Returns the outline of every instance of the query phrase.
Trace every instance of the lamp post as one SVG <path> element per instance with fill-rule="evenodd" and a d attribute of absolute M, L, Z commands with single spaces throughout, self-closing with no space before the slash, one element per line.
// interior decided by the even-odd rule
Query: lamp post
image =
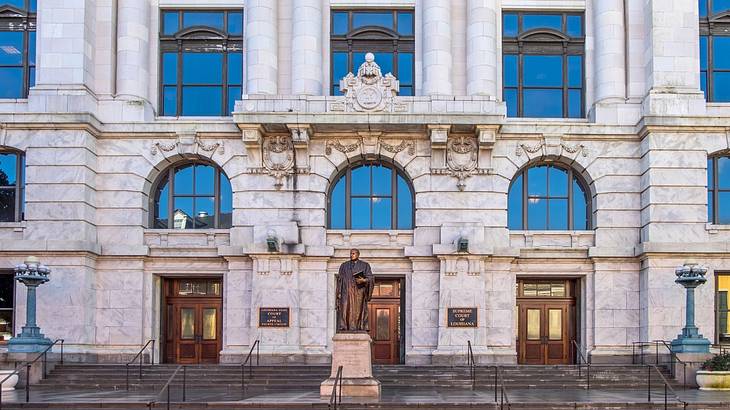
<path fill-rule="evenodd" d="M 40 352 L 48 346 L 52 344 L 51 340 L 43 335 L 36 323 L 36 288 L 42 284 L 49 281 L 50 269 L 40 263 L 36 257 L 30 256 L 24 262 L 15 267 L 15 279 L 19 282 L 23 283 L 27 288 L 26 321 L 26 325 L 22 327 L 22 332 L 8 341 L 8 352 Z"/>
<path fill-rule="evenodd" d="M 673 352 L 678 353 L 708 353 L 710 342 L 699 333 L 698 329 L 695 325 L 695 307 L 694 292 L 697 287 L 705 283 L 708 280 L 704 277 L 708 269 L 697 264 L 692 264 L 688 263 L 676 268 L 675 273 L 676 277 L 675 282 L 686 288 L 686 322 L 681 334 L 671 342 Z"/>

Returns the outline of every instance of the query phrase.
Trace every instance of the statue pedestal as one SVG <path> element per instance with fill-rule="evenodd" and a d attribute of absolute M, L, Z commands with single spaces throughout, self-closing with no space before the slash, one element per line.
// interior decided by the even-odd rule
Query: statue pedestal
<path fill-rule="evenodd" d="M 320 392 L 321 396 L 329 397 L 332 393 L 338 367 L 342 365 L 342 397 L 380 397 L 381 389 L 380 382 L 372 377 L 371 345 L 372 341 L 368 333 L 337 333 L 333 338 L 332 368 L 330 377 L 321 383 Z"/>

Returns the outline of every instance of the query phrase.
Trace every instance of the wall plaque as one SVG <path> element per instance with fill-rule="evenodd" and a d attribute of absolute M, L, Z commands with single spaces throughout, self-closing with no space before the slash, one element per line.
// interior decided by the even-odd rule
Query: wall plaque
<path fill-rule="evenodd" d="M 288 307 L 284 308 L 270 307 L 259 307 L 259 327 L 289 327 L 289 313 L 290 309 Z"/>
<path fill-rule="evenodd" d="M 477 308 L 447 308 L 447 327 L 477 327 Z"/>

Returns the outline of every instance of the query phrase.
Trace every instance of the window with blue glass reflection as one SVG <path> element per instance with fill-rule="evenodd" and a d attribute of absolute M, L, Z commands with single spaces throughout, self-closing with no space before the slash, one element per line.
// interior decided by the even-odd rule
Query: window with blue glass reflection
<path fill-rule="evenodd" d="M 508 229 L 513 230 L 585 230 L 590 229 L 590 203 L 585 185 L 579 176 L 570 168 L 555 164 L 537 164 L 518 173 L 513 179 L 508 194 Z"/>
<path fill-rule="evenodd" d="M 503 13 L 503 98 L 507 106 L 507 116 L 514 117 L 579 118 L 584 117 L 584 54 L 585 40 L 583 15 L 576 13 L 539 13 L 514 11 Z"/>
<path fill-rule="evenodd" d="M 26 0 L 0 0 L 0 7 L 9 7 L 0 18 L 0 98 L 24 98 L 28 96 L 29 88 L 35 85 L 36 23 L 36 12 L 37 6 L 36 1 Z"/>
<path fill-rule="evenodd" d="M 24 156 L 22 153 L 13 151 L 0 151 L 0 222 L 18 222 L 23 220 L 24 214 L 24 189 L 25 169 Z"/>
<path fill-rule="evenodd" d="M 398 170 L 388 163 L 377 162 L 362 164 L 349 168 L 336 179 L 330 191 L 328 212 L 329 218 L 328 225 L 330 229 L 360 229 L 364 230 L 377 229 L 413 229 L 413 192 L 405 176 Z"/>
<path fill-rule="evenodd" d="M 708 158 L 707 165 L 707 180 L 708 192 L 707 196 L 708 204 L 708 221 L 715 224 L 730 224 L 730 155 L 721 156 L 712 156 Z"/>
<path fill-rule="evenodd" d="M 157 229 L 197 229 L 230 228 L 232 223 L 232 188 L 229 180 L 220 168 L 203 161 L 193 161 L 175 165 L 165 172 L 157 183 L 154 198 L 154 217 L 151 225 Z"/>
<path fill-rule="evenodd" d="M 358 68 L 364 61 L 364 57 L 367 52 L 372 52 L 383 74 L 392 73 L 400 82 L 400 95 L 414 95 L 414 77 L 415 69 L 414 54 L 415 48 L 414 25 L 414 10 L 333 10 L 331 16 L 331 95 L 340 95 L 339 84 L 341 79 L 350 72 L 356 73 Z"/>
<path fill-rule="evenodd" d="M 700 85 L 708 102 L 730 102 L 730 20 L 723 14 L 730 11 L 730 0 L 699 0 L 700 60 Z"/>
<path fill-rule="evenodd" d="M 226 116 L 231 115 L 236 100 L 242 96 L 243 51 L 243 12 L 238 10 L 161 10 L 161 41 L 160 112 L 162 116 Z"/>

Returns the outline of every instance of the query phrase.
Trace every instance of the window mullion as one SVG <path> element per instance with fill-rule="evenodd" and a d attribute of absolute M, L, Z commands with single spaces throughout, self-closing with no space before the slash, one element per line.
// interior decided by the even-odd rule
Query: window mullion
<path fill-rule="evenodd" d="M 174 208 L 174 203 L 173 205 L 174 199 L 174 176 L 175 168 L 172 168 L 168 173 L 168 186 L 170 187 L 168 193 L 168 229 L 174 229 L 174 214 L 173 216 Z"/>
<path fill-rule="evenodd" d="M 15 213 L 14 218 L 15 222 L 21 221 L 21 187 L 20 189 L 23 178 L 22 171 L 22 162 L 20 154 L 16 154 L 16 173 L 15 196 Z"/>
<path fill-rule="evenodd" d="M 220 228 L 220 215 L 221 209 L 220 202 L 221 204 L 220 198 L 221 200 L 220 193 L 220 180 L 222 173 L 220 169 L 216 169 L 215 175 L 214 186 L 214 226 L 215 230 Z"/>
<path fill-rule="evenodd" d="M 568 184 L 567 188 L 568 200 L 568 208 L 567 206 L 568 215 L 567 219 L 568 223 L 568 230 L 574 230 L 575 228 L 573 214 L 574 199 L 572 185 L 573 187 L 573 179 L 574 177 L 572 168 L 568 170 Z"/>

